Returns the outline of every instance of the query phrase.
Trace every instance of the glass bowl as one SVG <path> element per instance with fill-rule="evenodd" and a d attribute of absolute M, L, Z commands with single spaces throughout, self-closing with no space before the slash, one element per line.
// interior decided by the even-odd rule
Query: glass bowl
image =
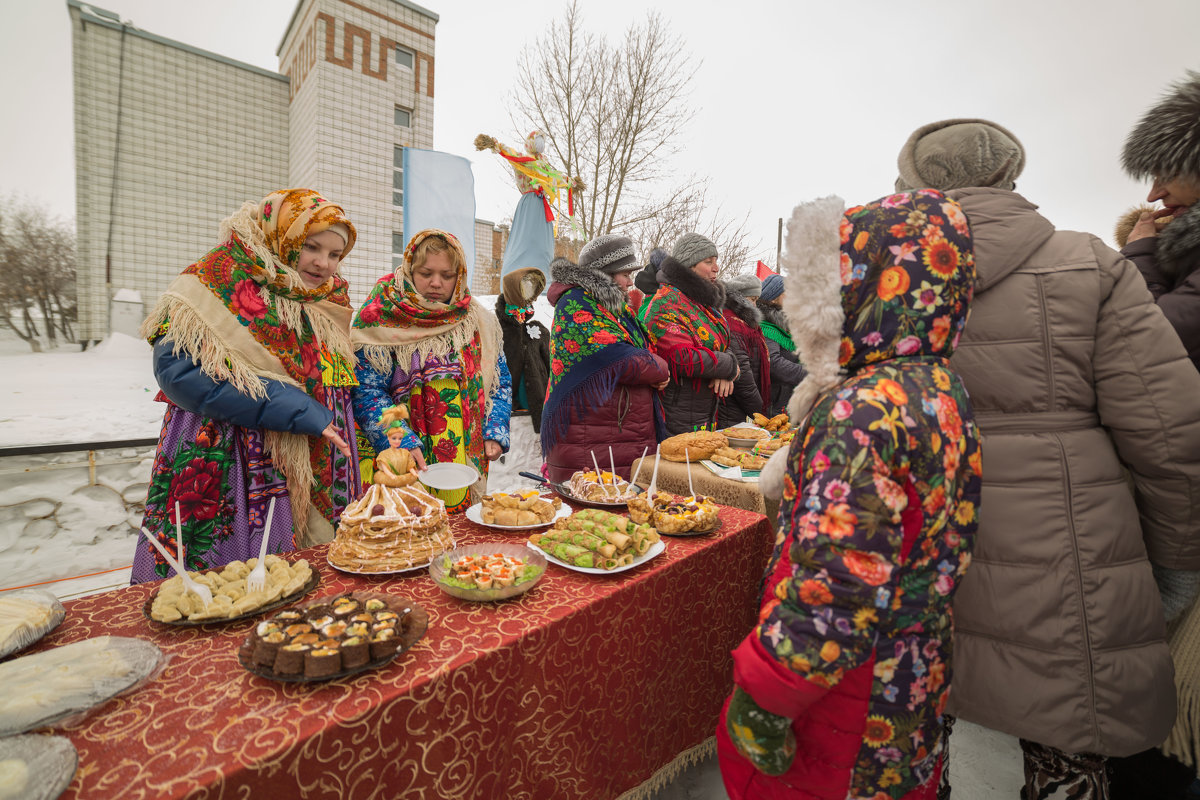
<path fill-rule="evenodd" d="M 481 602 L 503 600 L 522 594 L 539 582 L 546 570 L 547 560 L 541 553 L 529 549 L 522 543 L 487 543 L 461 547 L 434 558 L 429 567 L 429 573 L 435 584 L 450 595 L 460 599 Z M 468 555 L 485 555 L 502 554 L 525 562 L 536 569 L 535 577 L 506 586 L 483 589 L 462 587 L 448 582 L 449 565 Z"/>

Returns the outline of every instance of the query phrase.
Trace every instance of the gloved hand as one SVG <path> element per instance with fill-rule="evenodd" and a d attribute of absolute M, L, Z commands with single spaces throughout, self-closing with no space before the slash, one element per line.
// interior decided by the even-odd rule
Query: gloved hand
<path fill-rule="evenodd" d="M 777 715 L 762 709 L 746 691 L 735 685 L 733 694 L 727 713 L 726 722 L 727 730 L 736 749 L 758 769 L 768 775 L 781 775 L 790 768 L 795 757 L 796 743 L 789 718 Z"/>
<path fill-rule="evenodd" d="M 1180 570 L 1172 570 L 1152 565 L 1152 571 L 1161 596 L 1166 621 L 1170 622 L 1190 608 L 1200 590 L 1200 571 Z"/>

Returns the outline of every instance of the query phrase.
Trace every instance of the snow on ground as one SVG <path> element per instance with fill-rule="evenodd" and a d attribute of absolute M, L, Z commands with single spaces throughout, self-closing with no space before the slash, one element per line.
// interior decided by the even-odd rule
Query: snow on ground
<path fill-rule="evenodd" d="M 24 353 L 9 343 L 0 351 L 0 373 L 5 376 L 4 388 L 0 390 L 0 446 L 153 438 L 158 435 L 164 406 L 152 400 L 158 390 L 151 368 L 151 348 L 146 342 L 118 333 L 82 353 L 77 344 L 38 354 L 28 352 L 28 346 L 18 342 Z"/>

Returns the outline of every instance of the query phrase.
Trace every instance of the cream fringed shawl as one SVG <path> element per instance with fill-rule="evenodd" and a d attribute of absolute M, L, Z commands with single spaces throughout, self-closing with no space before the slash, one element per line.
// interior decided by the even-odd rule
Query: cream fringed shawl
<path fill-rule="evenodd" d="M 153 340 L 165 333 L 173 343 L 173 353 L 185 355 L 199 364 L 206 375 L 256 399 L 267 396 L 263 380 L 275 380 L 301 388 L 320 403 L 325 399 L 320 370 L 320 352 L 322 347 L 351 364 L 355 363 L 349 335 L 350 314 L 345 281 L 337 277 L 315 289 L 307 289 L 296 271 L 282 264 L 268 246 L 255 218 L 256 204 L 250 202 L 221 225 L 222 244 L 185 270 L 167 289 L 142 325 L 141 336 Z M 313 466 L 329 448 L 321 438 L 264 429 L 265 447 L 273 463 L 286 479 L 298 541 L 303 539 L 312 502 Z"/>

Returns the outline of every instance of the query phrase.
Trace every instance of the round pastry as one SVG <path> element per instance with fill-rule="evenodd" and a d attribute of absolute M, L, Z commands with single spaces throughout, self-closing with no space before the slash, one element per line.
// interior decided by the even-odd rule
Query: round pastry
<path fill-rule="evenodd" d="M 711 499 L 702 495 L 677 499 L 672 495 L 661 491 L 655 493 L 654 498 L 648 499 L 643 495 L 629 501 L 628 506 L 630 519 L 636 523 L 653 525 L 658 531 L 669 534 L 708 530 L 715 525 L 718 517 L 718 507 Z"/>
<path fill-rule="evenodd" d="M 618 502 L 634 495 L 630 482 L 613 473 L 608 471 L 584 470 L 574 473 L 566 483 L 567 490 L 575 497 L 593 502 Z"/>
<path fill-rule="evenodd" d="M 719 432 L 711 431 L 698 431 L 676 435 L 664 440 L 660 446 L 660 454 L 665 459 L 678 462 L 690 461 L 695 462 L 709 458 L 718 448 L 727 447 L 729 443 L 726 437 Z"/>

